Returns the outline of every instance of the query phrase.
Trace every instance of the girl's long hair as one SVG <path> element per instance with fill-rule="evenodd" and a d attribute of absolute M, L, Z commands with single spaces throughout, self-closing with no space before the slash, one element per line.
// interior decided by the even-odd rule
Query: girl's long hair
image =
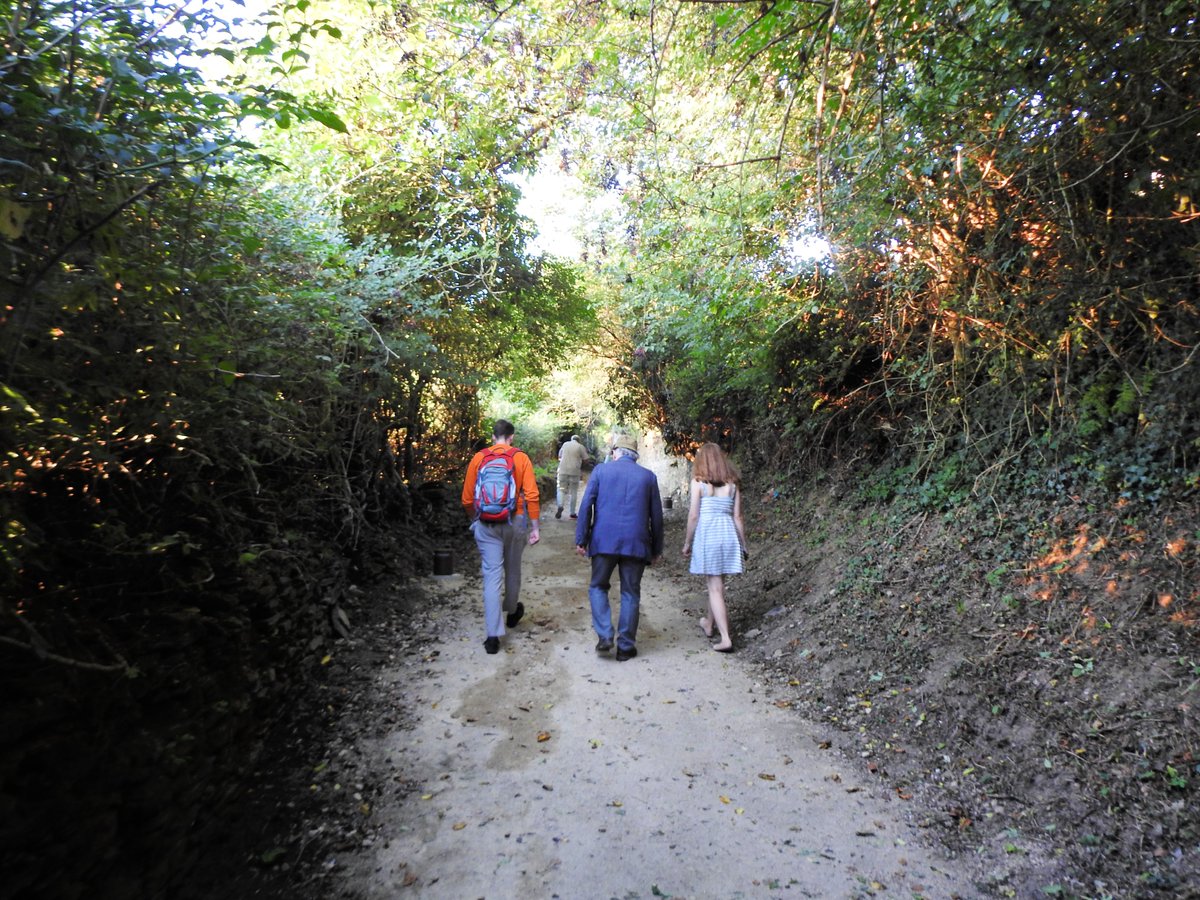
<path fill-rule="evenodd" d="M 693 479 L 719 487 L 727 483 L 739 484 L 741 476 L 737 468 L 717 444 L 709 442 L 701 445 L 696 453 L 693 468 Z"/>

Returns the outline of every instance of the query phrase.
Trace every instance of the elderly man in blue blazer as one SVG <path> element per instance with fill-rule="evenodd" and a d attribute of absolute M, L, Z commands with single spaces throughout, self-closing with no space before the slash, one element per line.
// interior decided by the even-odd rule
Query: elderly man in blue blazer
<path fill-rule="evenodd" d="M 654 473 L 639 465 L 636 440 L 627 435 L 619 435 L 614 442 L 612 463 L 596 467 L 589 479 L 580 503 L 575 541 L 579 556 L 591 556 L 591 576 L 589 594 L 594 629 L 599 639 L 595 650 L 605 653 L 613 647 L 614 637 L 609 592 L 613 570 L 619 571 L 621 604 L 616 634 L 616 660 L 623 661 L 637 657 L 636 638 L 639 616 L 641 579 L 645 568 L 661 559 L 664 539 L 662 505 L 657 478 Z"/>

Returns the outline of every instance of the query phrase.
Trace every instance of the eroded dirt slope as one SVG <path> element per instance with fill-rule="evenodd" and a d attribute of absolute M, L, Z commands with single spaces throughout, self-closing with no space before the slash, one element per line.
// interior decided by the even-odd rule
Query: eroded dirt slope
<path fill-rule="evenodd" d="M 1000 897 L 1195 897 L 1200 869 L 1200 808 L 1198 801 L 1200 730 L 1194 709 L 1200 668 L 1197 622 L 1198 519 L 1194 505 L 1144 510 L 1065 497 L 1002 508 L 988 503 L 940 514 L 854 501 L 843 484 L 813 490 L 764 490 L 748 510 L 757 560 L 732 600 L 748 653 L 761 667 L 774 695 L 810 720 L 837 728 L 837 743 L 864 776 L 903 799 L 920 824 L 946 844 L 981 860 L 980 890 Z"/>

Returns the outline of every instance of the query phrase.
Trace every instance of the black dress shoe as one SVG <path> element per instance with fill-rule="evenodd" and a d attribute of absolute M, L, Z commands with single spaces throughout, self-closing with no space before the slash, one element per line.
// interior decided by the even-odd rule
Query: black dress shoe
<path fill-rule="evenodd" d="M 597 652 L 606 652 L 612 649 L 613 645 L 611 640 L 600 639 L 595 648 Z"/>
<path fill-rule="evenodd" d="M 506 626 L 510 628 L 516 626 L 523 616 L 525 611 L 523 603 L 518 602 L 518 603 L 514 611 L 508 614 L 506 618 Z"/>
<path fill-rule="evenodd" d="M 618 649 L 614 658 L 619 662 L 634 658 L 638 655 L 637 651 L 635 647 L 631 647 L 627 649 Z"/>
<path fill-rule="evenodd" d="M 563 510 L 563 507 L 558 507 L 554 517 L 557 519 L 561 519 L 562 514 Z"/>
<path fill-rule="evenodd" d="M 497 654 L 499 647 L 499 637 L 491 636 L 484 640 L 484 647 L 487 654 Z"/>

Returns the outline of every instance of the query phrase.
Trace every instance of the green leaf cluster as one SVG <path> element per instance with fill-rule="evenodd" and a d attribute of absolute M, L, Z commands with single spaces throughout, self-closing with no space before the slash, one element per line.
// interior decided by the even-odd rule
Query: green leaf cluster
<path fill-rule="evenodd" d="M 764 459 L 800 439 L 815 458 L 845 445 L 868 457 L 899 453 L 919 481 L 954 457 L 962 480 L 1061 464 L 1073 453 L 1089 457 L 1080 474 L 1095 478 L 1105 460 L 1145 468 L 1160 485 L 1191 478 L 1197 466 L 1192 408 L 1197 386 L 1194 334 L 1200 332 L 1193 286 L 1200 170 L 1189 147 L 1198 117 L 1198 64 L 1185 49 L 1200 26 L 1185 4 L 1168 0 L 1135 8 L 1119 3 L 1069 4 L 1046 16 L 1043 4 L 1005 0 L 930 4 L 891 0 L 875 3 L 682 4 L 598 18 L 590 43 L 613 50 L 596 70 L 586 116 L 576 117 L 563 151 L 595 189 L 620 197 L 624 215 L 612 228 L 597 227 L 591 249 L 622 296 L 622 322 L 655 359 L 643 383 L 674 430 L 696 436 L 720 421 L 748 423 Z M 831 256 L 801 266 L 786 250 L 805 232 L 828 240 Z M 1120 395 L 1098 407 L 1108 384 Z"/>

